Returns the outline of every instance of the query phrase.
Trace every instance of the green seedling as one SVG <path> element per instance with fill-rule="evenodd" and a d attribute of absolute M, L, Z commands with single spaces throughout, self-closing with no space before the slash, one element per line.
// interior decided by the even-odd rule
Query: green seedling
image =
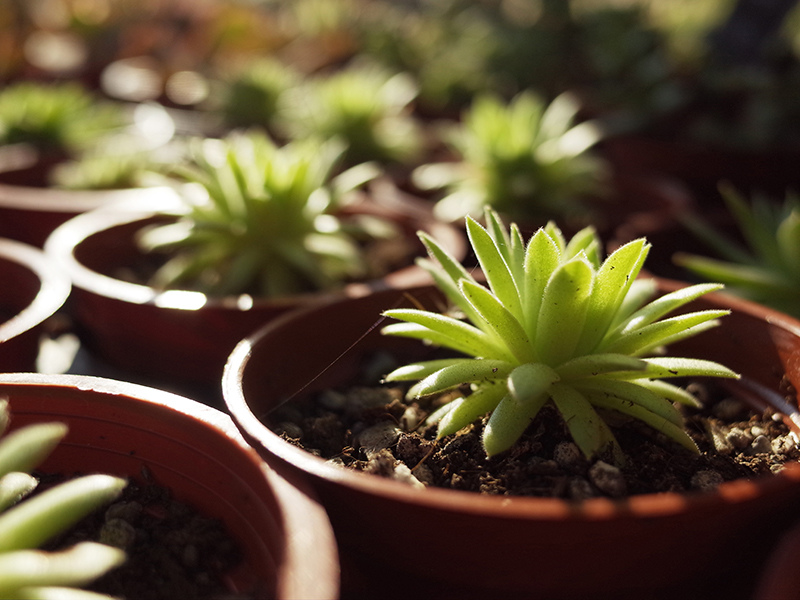
<path fill-rule="evenodd" d="M 482 443 L 491 457 L 512 447 L 546 402 L 551 402 L 561 414 L 574 441 L 587 457 L 608 456 L 619 464 L 625 461 L 622 451 L 603 415 L 609 410 L 640 420 L 694 453 L 697 447 L 683 427 L 683 419 L 674 402 L 697 406 L 697 400 L 684 390 L 662 379 L 691 376 L 738 377 L 729 369 L 712 361 L 658 355 L 666 345 L 712 328 L 728 310 L 701 310 L 665 317 L 689 302 L 722 286 L 715 284 L 693 285 L 652 300 L 656 286 L 650 278 L 636 279 L 651 246 L 643 238 L 629 242 L 601 261 L 601 246 L 593 229 L 585 228 L 567 242 L 553 222 L 535 232 L 526 245 L 516 224 L 507 230 L 496 213 L 488 208 L 486 229 L 469 217 L 466 222 L 470 241 L 487 281 L 483 285 L 427 235 L 420 234 L 431 258 L 420 260 L 451 304 L 463 314 L 463 319 L 418 309 L 388 309 L 384 315 L 401 321 L 382 328 L 385 334 L 417 338 L 468 356 L 438 359 L 401 366 L 386 377 L 387 382 L 417 381 L 408 391 L 409 397 L 424 397 L 467 386 L 469 392 L 435 412 L 439 437 L 454 433 L 490 412 Z"/>
<path fill-rule="evenodd" d="M 424 165 L 413 172 L 413 182 L 425 190 L 445 189 L 445 196 L 438 201 L 435 209 L 438 216 L 449 221 L 459 220 L 468 215 L 480 215 L 486 206 L 519 222 L 528 224 L 537 220 L 541 225 L 553 218 L 574 219 L 583 215 L 591 208 L 588 199 L 601 197 L 605 194 L 606 166 L 589 151 L 601 138 L 600 130 L 590 122 L 575 123 L 579 107 L 575 98 L 565 93 L 548 104 L 532 92 L 522 92 L 508 104 L 497 96 L 487 94 L 477 95 L 461 122 L 449 131 L 448 143 L 459 158 L 455 161 Z"/>
<path fill-rule="evenodd" d="M 78 589 L 123 563 L 126 557 L 122 550 L 93 542 L 82 542 L 62 551 L 48 552 L 37 549 L 95 510 L 117 498 L 127 483 L 124 479 L 100 474 L 83 476 L 56 485 L 30 498 L 26 498 L 38 485 L 38 480 L 29 473 L 50 453 L 67 433 L 67 427 L 60 423 L 43 423 L 23 427 L 0 438 L 0 597 L 25 599 L 64 598 L 79 600 L 99 600 L 107 596 Z M 9 421 L 7 401 L 0 401 L 0 432 Z"/>
<path fill-rule="evenodd" d="M 235 133 L 222 140 L 195 140 L 191 163 L 177 171 L 178 176 L 192 184 L 185 189 L 186 208 L 177 221 L 143 231 L 139 241 L 145 250 L 167 252 L 170 257 L 153 277 L 153 285 L 164 289 L 186 287 L 216 296 L 247 293 L 264 297 L 276 297 L 335 288 L 366 273 L 365 258 L 359 247 L 360 239 L 378 229 L 373 222 L 345 221 L 337 216 L 348 194 L 378 174 L 373 165 L 363 163 L 336 175 L 335 171 L 345 148 L 334 141 L 300 140 L 280 147 L 263 133 L 253 131 L 248 133 Z M 394 234 L 384 229 L 381 235 Z"/>
<path fill-rule="evenodd" d="M 719 232 L 699 218 L 686 218 L 684 224 L 717 253 L 718 258 L 681 253 L 674 255 L 675 262 L 704 279 L 724 282 L 731 293 L 769 306 L 800 318 L 800 221 L 800 200 L 795 194 L 788 194 L 782 204 L 763 196 L 755 196 L 750 204 L 730 186 L 722 185 L 721 192 L 744 240 L 744 245 Z"/>

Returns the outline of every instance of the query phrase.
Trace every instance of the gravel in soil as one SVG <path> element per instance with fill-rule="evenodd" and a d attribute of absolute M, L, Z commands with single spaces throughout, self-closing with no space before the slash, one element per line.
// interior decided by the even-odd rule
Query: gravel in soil
<path fill-rule="evenodd" d="M 202 515 L 190 506 L 173 499 L 168 489 L 154 484 L 145 484 L 129 481 L 120 498 L 108 507 L 89 516 L 46 547 L 52 550 L 68 547 L 81 541 L 95 541 L 122 548 L 128 554 L 125 563 L 94 582 L 87 589 L 129 600 L 248 600 L 253 596 L 232 591 L 226 576 L 243 560 L 237 544 L 229 535 L 220 521 Z M 57 482 L 45 474 L 42 478 L 42 488 Z"/>
<path fill-rule="evenodd" d="M 638 421 L 627 420 L 618 415 L 606 415 L 627 458 L 625 466 L 615 466 L 609 456 L 588 461 L 572 441 L 558 412 L 549 404 L 542 409 L 513 449 L 489 459 L 482 448 L 481 436 L 487 418 L 480 419 L 455 434 L 436 440 L 436 426 L 425 423 L 425 418 L 449 398 L 406 400 L 403 387 L 356 387 L 340 391 L 328 390 L 317 397 L 284 405 L 269 415 L 268 425 L 288 441 L 343 467 L 396 479 L 418 487 L 432 486 L 491 494 L 549 497 L 577 500 L 600 496 L 617 497 L 648 493 L 714 490 L 721 482 L 778 472 L 786 462 L 800 458 L 795 439 L 776 413 L 756 411 L 715 384 L 691 382 L 687 386 L 704 402 L 704 409 L 685 411 L 686 427 L 701 451 L 693 454 Z"/>

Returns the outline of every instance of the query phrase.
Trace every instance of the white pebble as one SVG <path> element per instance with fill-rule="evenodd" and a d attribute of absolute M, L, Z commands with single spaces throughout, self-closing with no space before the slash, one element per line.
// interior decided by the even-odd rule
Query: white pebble
<path fill-rule="evenodd" d="M 409 484 L 413 487 L 424 490 L 425 486 L 404 463 L 400 462 L 394 467 L 394 479 L 403 483 Z"/>
<path fill-rule="evenodd" d="M 588 481 L 581 477 L 575 477 L 570 480 L 568 489 L 570 498 L 574 500 L 582 500 L 594 497 L 596 493 Z"/>
<path fill-rule="evenodd" d="M 558 465 L 565 468 L 573 466 L 579 463 L 582 455 L 580 450 L 577 445 L 571 442 L 561 442 L 554 447 L 553 458 Z"/>
<path fill-rule="evenodd" d="M 615 497 L 619 497 L 624 496 L 627 492 L 627 486 L 623 475 L 620 469 L 603 461 L 597 461 L 589 470 L 589 477 L 592 483 L 599 489 L 610 496 Z"/>
<path fill-rule="evenodd" d="M 753 440 L 753 436 L 749 432 L 737 427 L 733 427 L 728 433 L 726 437 L 727 441 L 734 447 L 739 450 L 741 450 L 749 446 Z"/>
<path fill-rule="evenodd" d="M 364 451 L 367 457 L 383 449 L 388 448 L 397 442 L 401 432 L 393 422 L 387 421 L 383 421 L 360 432 L 357 437 L 356 442 Z"/>
<path fill-rule="evenodd" d="M 758 435 L 753 441 L 750 447 L 752 452 L 756 454 L 761 454 L 770 453 L 772 450 L 772 445 L 769 439 L 764 435 Z"/>
<path fill-rule="evenodd" d="M 691 484 L 693 488 L 703 491 L 711 491 L 716 489 L 724 480 L 721 474 L 716 471 L 710 470 L 701 470 L 694 474 L 691 480 Z"/>
<path fill-rule="evenodd" d="M 790 454 L 796 447 L 795 442 L 789 434 L 784 436 L 779 436 L 772 440 L 772 451 L 774 454 L 783 455 Z"/>

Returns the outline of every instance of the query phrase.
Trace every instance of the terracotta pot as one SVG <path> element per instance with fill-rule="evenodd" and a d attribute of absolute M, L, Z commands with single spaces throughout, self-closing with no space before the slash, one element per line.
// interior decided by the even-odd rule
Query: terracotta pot
<path fill-rule="evenodd" d="M 278 459 L 297 472 L 310 475 L 331 518 L 340 547 L 344 567 L 353 568 L 343 581 L 360 592 L 398 598 L 410 593 L 439 597 L 644 598 L 708 598 L 725 589 L 728 598 L 739 598 L 752 584 L 752 573 L 742 569 L 745 560 L 761 560 L 770 542 L 795 512 L 800 496 L 800 465 L 790 464 L 781 474 L 759 480 L 727 482 L 714 492 L 683 495 L 670 493 L 635 496 L 623 501 L 597 498 L 577 504 L 555 499 L 489 496 L 446 489 L 417 490 L 398 482 L 339 468 L 288 443 L 268 429 L 260 419 L 287 400 L 306 397 L 324 388 L 346 388 L 360 370 L 362 360 L 388 350 L 401 361 L 424 359 L 424 346 L 417 341 L 381 336 L 379 314 L 389 307 L 417 305 L 435 309 L 443 304 L 437 291 L 425 287 L 407 291 L 391 290 L 293 313 L 273 322 L 239 344 L 228 360 L 222 384 L 227 407 L 245 437 L 263 456 Z M 800 322 L 762 307 L 718 294 L 698 300 L 691 308 L 726 306 L 734 310 L 718 328 L 673 347 L 677 356 L 700 356 L 721 362 L 744 374 L 744 379 L 778 391 L 783 372 L 797 390 L 800 385 Z M 755 531 L 743 545 L 730 543 L 737 533 Z M 405 577 L 403 587 L 393 589 L 392 576 Z M 664 292 L 683 284 L 661 281 Z"/>
<path fill-rule="evenodd" d="M 0 395 L 9 399 L 12 428 L 32 423 L 58 421 L 69 425 L 68 435 L 40 467 L 46 473 L 102 472 L 142 481 L 142 473 L 146 470 L 157 484 L 170 489 L 174 497 L 213 518 L 220 519 L 242 548 L 244 563 L 230 576 L 234 592 L 253 593 L 251 597 L 332 599 L 338 597 L 339 571 L 336 546 L 327 517 L 302 478 L 294 474 L 280 475 L 245 444 L 229 417 L 221 412 L 188 399 L 143 386 L 92 377 L 66 375 L 0 374 Z"/>
<path fill-rule="evenodd" d="M 0 237 L 5 237 L 41 247 L 51 232 L 58 226 L 74 216 L 93 209 L 121 202 L 142 201 L 147 198 L 154 202 L 174 202 L 175 191 L 165 186 L 108 190 L 72 190 L 49 187 L 46 173 L 59 159 L 40 159 L 35 153 L 24 147 L 5 147 L 0 152 Z"/>
<path fill-rule="evenodd" d="M 0 238 L 0 371 L 35 371 L 44 322 L 61 308 L 70 294 L 70 281 L 67 275 L 39 249 L 17 241 Z"/>
<path fill-rule="evenodd" d="M 46 250 L 69 274 L 73 283 L 73 295 L 69 308 L 80 330 L 82 340 L 94 355 L 127 373 L 173 383 L 183 383 L 210 388 L 217 397 L 225 360 L 237 342 L 271 319 L 289 310 L 321 300 L 320 293 L 273 299 L 254 299 L 249 296 L 212 298 L 198 292 L 184 291 L 159 292 L 153 288 L 119 279 L 116 273 L 146 260 L 134 243 L 134 232 L 165 217 L 152 210 L 124 212 L 99 210 L 80 215 L 58 228 L 47 241 Z M 445 244 L 456 256 L 464 256 L 465 240 L 455 228 L 430 219 L 430 212 L 405 205 L 401 208 L 390 207 L 390 215 L 401 224 L 407 236 L 419 245 L 418 254 L 424 252 L 414 233 L 419 229 L 428 230 Z M 399 287 L 427 282 L 428 275 L 418 266 L 410 266 L 390 274 L 381 280 L 352 284 L 336 294 L 354 296 L 385 287 Z"/>

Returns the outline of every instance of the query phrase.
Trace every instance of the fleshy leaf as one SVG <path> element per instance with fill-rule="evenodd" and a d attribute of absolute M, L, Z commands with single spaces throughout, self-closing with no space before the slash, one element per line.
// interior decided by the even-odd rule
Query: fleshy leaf
<path fill-rule="evenodd" d="M 538 356 L 549 365 L 556 366 L 571 358 L 574 351 L 581 337 L 593 285 L 594 270 L 585 258 L 577 257 L 558 267 L 545 288 L 540 311 L 534 346 Z"/>
<path fill-rule="evenodd" d="M 427 376 L 408 390 L 408 397 L 421 397 L 445 391 L 464 384 L 505 377 L 510 373 L 512 367 L 507 362 L 492 360 L 457 359 L 447 366 Z"/>
<path fill-rule="evenodd" d="M 625 459 L 621 449 L 615 437 L 606 422 L 597 413 L 586 398 L 572 386 L 556 384 L 551 387 L 551 397 L 556 407 L 563 417 L 573 439 L 585 456 L 596 456 L 606 449 L 610 448 L 616 464 L 624 464 Z"/>
<path fill-rule="evenodd" d="M 451 434 L 468 425 L 478 418 L 494 410 L 498 404 L 507 394 L 507 386 L 503 383 L 486 383 L 479 386 L 468 396 L 462 399 L 440 422 L 437 434 L 438 438 Z"/>

